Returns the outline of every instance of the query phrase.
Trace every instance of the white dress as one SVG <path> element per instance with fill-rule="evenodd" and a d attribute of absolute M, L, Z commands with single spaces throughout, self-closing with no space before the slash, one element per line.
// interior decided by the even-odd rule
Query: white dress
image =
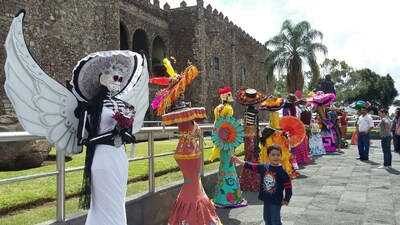
<path fill-rule="evenodd" d="M 128 161 L 125 150 L 125 146 L 123 145 L 118 148 L 110 145 L 105 145 L 101 144 L 96 146 L 93 161 L 91 168 L 91 177 L 92 181 L 91 186 L 91 206 L 87 218 L 86 225 L 126 225 L 125 197 L 127 188 L 128 168 Z M 116 122 L 112 117 L 114 113 L 111 109 L 104 107 L 101 117 L 100 128 L 100 134 L 113 130 L 115 126 Z"/>

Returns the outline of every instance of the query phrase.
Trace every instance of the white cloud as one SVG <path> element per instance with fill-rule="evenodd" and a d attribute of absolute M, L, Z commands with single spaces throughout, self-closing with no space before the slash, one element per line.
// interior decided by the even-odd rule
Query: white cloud
<path fill-rule="evenodd" d="M 313 28 L 320 30 L 324 35 L 323 43 L 328 47 L 328 57 L 346 61 L 349 65 L 359 69 L 368 68 L 381 75 L 391 74 L 395 82 L 396 89 L 400 91 L 400 53 L 400 30 L 398 26 L 400 15 L 397 11 L 400 7 L 400 0 L 384 0 L 380 1 L 372 0 L 318 0 L 282 0 L 278 1 L 274 0 L 204 0 L 204 6 L 210 5 L 220 11 L 236 24 L 256 39 L 263 43 L 278 33 L 284 20 L 289 19 L 296 23 L 305 20 L 309 21 Z M 181 0 L 170 0 L 168 2 L 172 8 L 179 7 Z M 195 5 L 197 0 L 186 0 L 188 5 Z M 161 6 L 167 1 L 163 0 Z"/>

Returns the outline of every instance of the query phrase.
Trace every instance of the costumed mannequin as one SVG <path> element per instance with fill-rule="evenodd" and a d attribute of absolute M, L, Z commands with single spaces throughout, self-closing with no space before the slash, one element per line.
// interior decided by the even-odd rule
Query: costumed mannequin
<path fill-rule="evenodd" d="M 244 124 L 245 130 L 245 137 L 244 142 L 245 156 L 244 160 L 248 162 L 255 163 L 259 163 L 259 155 L 260 151 L 259 144 L 259 124 L 258 109 L 255 108 L 254 105 L 260 103 L 268 97 L 260 92 L 259 92 L 254 89 L 248 88 L 242 88 L 237 92 L 236 99 L 241 105 L 247 106 L 245 114 L 245 120 Z M 246 191 L 258 191 L 260 179 L 259 174 L 247 169 L 243 168 L 240 175 L 239 181 L 241 186 L 241 190 Z"/>
<path fill-rule="evenodd" d="M 282 156 L 281 163 L 283 167 L 288 174 L 292 179 L 297 178 L 298 174 L 291 162 L 291 151 L 289 150 L 289 146 L 288 137 L 283 133 L 281 128 L 279 124 L 279 110 L 283 108 L 285 101 L 283 98 L 273 96 L 269 96 L 267 99 L 260 104 L 260 110 L 266 110 L 270 112 L 270 120 L 269 127 L 267 127 L 262 131 L 261 144 L 262 144 L 260 158 L 261 163 L 269 162 L 267 155 L 267 148 L 272 144 L 277 144 L 281 147 L 282 151 Z"/>
<path fill-rule="evenodd" d="M 308 151 L 309 151 L 308 144 L 308 140 L 307 135 L 300 144 L 296 147 L 291 149 L 292 154 L 291 161 L 295 168 L 295 169 L 299 169 L 297 164 L 309 164 L 309 160 Z M 300 99 L 294 94 L 289 93 L 286 98 L 286 103 L 285 101 L 283 112 L 283 116 L 292 116 L 297 117 L 301 115 L 297 115 L 297 107 L 301 105 L 305 105 L 306 103 L 307 102 L 302 99 Z M 298 90 L 297 92 L 300 98 L 301 94 Z"/>
<path fill-rule="evenodd" d="M 158 115 L 162 115 L 162 125 L 177 125 L 179 130 L 179 141 L 174 156 L 184 176 L 184 182 L 179 194 L 171 210 L 168 222 L 169 225 L 194 224 L 204 224 L 217 225 L 221 224 L 212 204 L 203 189 L 199 175 L 201 167 L 200 150 L 196 140 L 200 135 L 200 130 L 196 122 L 203 121 L 206 117 L 206 112 L 203 107 L 197 108 L 187 108 L 187 105 L 183 100 L 181 96 L 189 83 L 198 75 L 196 67 L 190 65 L 183 73 L 181 79 L 169 88 L 168 92 L 163 95 L 156 107 L 156 111 Z M 173 111 L 166 113 L 169 108 Z"/>
<path fill-rule="evenodd" d="M 316 117 L 315 117 L 311 119 L 310 127 L 309 146 L 310 154 L 315 156 L 319 155 L 323 155 L 326 154 L 325 147 L 324 149 L 322 138 L 320 133 L 321 131 L 322 125 L 321 125 Z M 312 108 L 313 104 L 312 102 L 314 93 L 310 92 L 307 97 L 307 102 Z"/>
<path fill-rule="evenodd" d="M 326 152 L 335 152 L 337 151 L 336 147 L 334 134 L 333 127 L 333 123 L 328 119 L 326 107 L 328 107 L 332 104 L 335 99 L 335 94 L 331 93 L 324 94 L 322 91 L 319 91 L 313 95 L 312 102 L 317 107 L 316 110 L 317 114 L 322 125 L 321 131 L 321 135 Z"/>
<path fill-rule="evenodd" d="M 22 18 L 26 12 L 20 11 L 14 20 L 6 44 L 7 53 L 5 89 L 15 108 L 22 125 L 29 132 L 35 135 L 45 136 L 48 141 L 55 144 L 56 149 L 70 153 L 79 153 L 82 149 L 80 145 L 87 145 L 83 187 L 80 200 L 80 206 L 86 209 L 90 207 L 86 224 L 111 224 L 122 225 L 126 224 L 125 203 L 126 188 L 128 173 L 128 161 L 125 150 L 125 143 L 130 143 L 134 141 L 133 134 L 140 130 L 145 113 L 148 107 L 148 74 L 145 56 L 129 51 L 109 51 L 93 53 L 79 61 L 73 72 L 70 86 L 71 92 L 47 75 L 36 63 L 30 54 L 22 36 Z"/>
<path fill-rule="evenodd" d="M 246 206 L 248 202 L 242 198 L 238 177 L 236 171 L 235 164 L 231 161 L 231 157 L 234 153 L 235 148 L 241 144 L 243 137 L 241 137 L 241 141 L 235 141 L 236 137 L 228 137 L 234 145 L 227 145 L 227 148 L 221 150 L 219 146 L 214 145 L 210 159 L 210 160 L 214 160 L 215 158 L 220 157 L 220 162 L 219 171 L 217 175 L 214 193 L 213 202 L 217 208 L 228 208 Z M 220 128 L 221 132 L 225 132 L 222 129 L 229 132 L 229 129 L 241 130 L 244 137 L 244 129 L 233 117 L 234 112 L 232 106 L 228 103 L 233 102 L 233 99 L 230 87 L 226 87 L 218 90 L 222 103 L 214 109 L 214 113 L 215 119 L 214 124 L 214 128 L 216 135 L 212 138 L 223 147 L 222 141 L 218 136 L 218 128 Z M 235 125 L 234 127 L 226 121 L 225 128 L 221 128 L 221 122 L 227 120 Z M 230 134 L 235 134 L 239 132 L 233 132 Z M 225 118 L 218 119 L 223 116 Z"/>

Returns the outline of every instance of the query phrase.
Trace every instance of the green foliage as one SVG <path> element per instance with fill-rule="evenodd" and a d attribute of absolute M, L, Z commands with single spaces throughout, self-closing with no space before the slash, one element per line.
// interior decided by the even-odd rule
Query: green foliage
<path fill-rule="evenodd" d="M 393 103 L 395 97 L 398 96 L 398 92 L 394 86 L 394 80 L 388 73 L 386 76 L 382 76 L 368 69 L 355 70 L 344 61 L 339 61 L 335 59 L 326 59 L 320 66 L 324 75 L 331 75 L 331 79 L 335 82 L 336 96 L 336 101 L 346 104 L 350 104 L 360 100 L 370 101 L 372 105 L 377 108 L 389 108 Z"/>
<path fill-rule="evenodd" d="M 266 57 L 267 73 L 270 77 L 276 69 L 278 70 L 278 74 L 283 74 L 285 70 L 286 78 L 287 91 L 293 93 L 297 90 L 303 90 L 304 82 L 304 78 L 302 70 L 303 62 L 306 62 L 310 67 L 313 75 L 317 81 L 320 75 L 319 67 L 315 53 L 319 51 L 327 54 L 327 47 L 320 42 L 315 42 L 315 39 L 323 39 L 323 34 L 319 31 L 311 28 L 310 22 L 304 21 L 294 25 L 289 19 L 283 22 L 281 30 L 279 34 L 273 37 L 265 43 L 265 46 L 274 48 L 271 53 Z"/>

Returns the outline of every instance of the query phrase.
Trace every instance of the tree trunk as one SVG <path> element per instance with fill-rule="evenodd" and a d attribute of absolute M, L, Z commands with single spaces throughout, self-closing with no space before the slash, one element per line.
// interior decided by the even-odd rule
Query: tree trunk
<path fill-rule="evenodd" d="M 287 89 L 288 93 L 294 93 L 298 90 L 302 91 L 303 89 L 304 84 L 304 80 L 302 72 L 302 62 L 300 58 L 298 57 L 294 57 L 289 64 L 288 68 L 287 81 Z"/>

